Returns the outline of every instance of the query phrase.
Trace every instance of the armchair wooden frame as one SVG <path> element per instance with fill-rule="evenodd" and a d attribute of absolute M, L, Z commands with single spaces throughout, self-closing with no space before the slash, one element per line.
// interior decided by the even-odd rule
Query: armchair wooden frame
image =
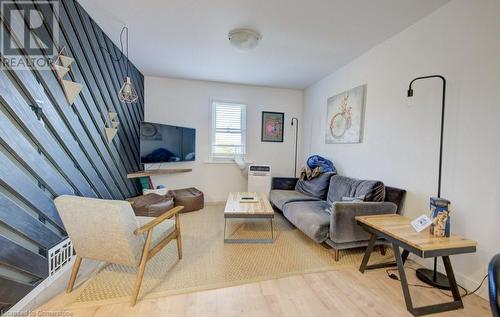
<path fill-rule="evenodd" d="M 184 208 L 183 206 L 178 206 L 157 217 L 134 231 L 135 236 L 139 236 L 147 233 L 146 240 L 143 249 L 140 263 L 139 264 L 135 285 L 131 299 L 131 307 L 136 304 L 138 295 L 140 290 L 147 261 L 153 257 L 167 245 L 171 240 L 176 239 L 178 251 L 179 260 L 182 259 L 182 247 L 179 214 Z M 173 218 L 171 217 L 175 217 L 175 230 L 166 237 L 151 248 L 151 245 L 153 233 L 153 229 L 158 225 L 167 219 Z M 69 282 L 67 289 L 67 293 L 70 293 L 73 289 L 74 285 L 80 266 L 82 259 L 83 258 L 77 255 L 72 270 Z"/>

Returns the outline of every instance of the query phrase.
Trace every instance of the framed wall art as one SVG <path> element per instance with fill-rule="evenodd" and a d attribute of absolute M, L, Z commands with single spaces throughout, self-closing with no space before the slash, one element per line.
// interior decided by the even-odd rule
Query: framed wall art
<path fill-rule="evenodd" d="M 360 143 L 362 138 L 365 102 L 366 85 L 362 85 L 351 89 L 329 98 L 328 97 L 327 104 L 326 129 L 325 134 L 325 140 L 327 144 L 348 143 Z"/>
<path fill-rule="evenodd" d="M 261 142 L 283 142 L 284 117 L 284 113 L 276 112 L 270 112 L 264 111 L 262 113 Z"/>

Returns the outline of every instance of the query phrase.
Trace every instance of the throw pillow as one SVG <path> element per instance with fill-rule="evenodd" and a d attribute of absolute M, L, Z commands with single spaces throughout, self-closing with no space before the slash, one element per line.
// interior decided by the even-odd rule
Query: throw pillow
<path fill-rule="evenodd" d="M 301 180 L 299 179 L 296 185 L 295 190 L 307 195 L 323 200 L 325 200 L 328 192 L 329 182 L 330 184 L 330 179 L 334 173 L 324 173 L 314 178 L 309 180 Z"/>
<path fill-rule="evenodd" d="M 355 197 L 364 196 L 364 201 L 384 201 L 385 195 L 385 187 L 383 183 L 379 181 L 362 180 L 338 175 L 331 177 L 327 200 L 330 204 L 336 201 L 342 201 L 342 197 Z"/>

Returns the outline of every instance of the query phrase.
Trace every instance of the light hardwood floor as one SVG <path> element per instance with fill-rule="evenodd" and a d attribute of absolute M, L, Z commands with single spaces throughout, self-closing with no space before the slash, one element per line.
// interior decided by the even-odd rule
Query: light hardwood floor
<path fill-rule="evenodd" d="M 388 278 L 385 269 L 368 271 L 363 275 L 355 268 L 347 268 L 341 270 L 299 275 L 278 279 L 232 287 L 152 299 L 140 299 L 135 307 L 130 307 L 128 302 L 69 310 L 76 316 L 247 316 L 392 316 L 411 316 L 406 310 L 399 282 Z M 475 294 L 464 298 L 465 309 L 441 314 L 438 316 L 491 316 L 488 302 Z M 450 300 L 450 298 L 435 289 L 411 287 L 412 296 L 415 304 L 420 306 Z M 65 304 L 68 300 L 68 295 L 62 294 L 42 307 L 43 310 L 66 310 Z M 409 283 L 421 284 L 416 278 L 413 269 L 407 268 Z M 407 266 L 416 268 L 416 264 L 410 261 Z"/>

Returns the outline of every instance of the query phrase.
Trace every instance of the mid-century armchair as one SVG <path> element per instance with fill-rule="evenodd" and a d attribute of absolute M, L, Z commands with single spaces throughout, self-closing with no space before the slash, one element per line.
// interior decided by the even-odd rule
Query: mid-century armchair
<path fill-rule="evenodd" d="M 55 203 L 76 252 L 76 258 L 67 289 L 68 293 L 72 291 L 82 259 L 85 258 L 138 267 L 136 281 L 131 300 L 131 306 L 135 305 L 141 286 L 146 263 L 173 239 L 177 239 L 178 255 L 180 260 L 182 256 L 182 249 L 179 216 L 179 212 L 185 207 L 179 206 L 174 208 L 155 218 L 151 217 L 136 217 L 129 202 L 97 199 L 64 195 L 55 199 Z"/>

